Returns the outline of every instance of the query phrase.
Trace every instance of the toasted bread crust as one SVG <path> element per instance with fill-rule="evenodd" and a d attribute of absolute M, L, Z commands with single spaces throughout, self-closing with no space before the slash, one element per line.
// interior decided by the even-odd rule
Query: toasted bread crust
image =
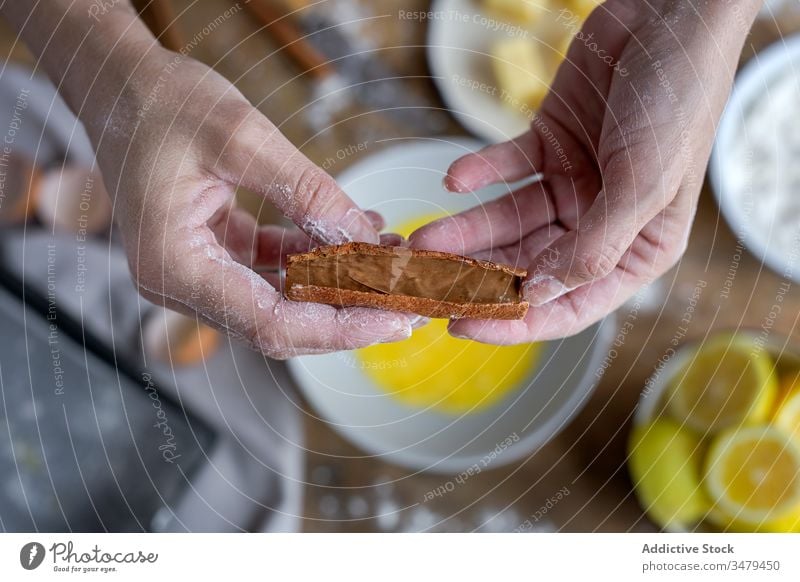
<path fill-rule="evenodd" d="M 397 295 L 391 295 L 313 286 L 294 285 L 287 290 L 287 296 L 290 300 L 314 302 L 344 307 L 368 307 L 412 313 L 432 318 L 515 320 L 524 318 L 529 306 L 527 302 L 512 303 L 480 304 L 475 303 L 461 304 L 431 299 Z"/>
<path fill-rule="evenodd" d="M 377 255 L 385 256 L 395 254 L 393 247 L 385 247 L 363 243 L 349 243 L 337 246 L 321 247 L 307 253 L 291 255 L 287 258 L 287 266 L 286 297 L 291 300 L 323 303 L 338 306 L 360 306 L 414 313 L 433 318 L 462 318 L 508 320 L 523 319 L 530 305 L 525 301 L 506 303 L 458 303 L 419 297 L 368 292 L 300 284 L 294 281 L 292 275 L 292 268 L 307 260 L 352 254 Z M 502 271 L 517 277 L 525 278 L 527 272 L 523 269 L 515 269 L 508 266 L 437 251 L 421 250 L 414 249 L 413 253 L 418 257 L 454 260 L 489 270 Z"/>

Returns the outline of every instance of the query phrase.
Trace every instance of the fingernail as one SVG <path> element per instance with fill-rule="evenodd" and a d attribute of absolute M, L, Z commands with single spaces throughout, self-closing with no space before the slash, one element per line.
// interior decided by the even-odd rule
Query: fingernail
<path fill-rule="evenodd" d="M 380 245 L 391 246 L 407 246 L 407 241 L 401 235 L 394 233 L 388 233 L 386 234 L 382 234 L 380 240 Z"/>
<path fill-rule="evenodd" d="M 379 343 L 388 343 L 392 342 L 401 341 L 410 338 L 412 334 L 412 327 L 409 321 L 406 319 L 399 329 L 398 329 L 393 333 L 384 337 Z"/>
<path fill-rule="evenodd" d="M 448 174 L 443 178 L 442 185 L 443 189 L 450 192 L 461 193 L 469 192 L 467 188 L 465 188 L 463 184 Z"/>
<path fill-rule="evenodd" d="M 536 307 L 543 305 L 560 297 L 574 290 L 567 286 L 555 277 L 548 275 L 541 275 L 524 283 L 522 287 L 522 293 L 524 298 L 532 305 Z"/>
<path fill-rule="evenodd" d="M 410 323 L 412 329 L 417 329 L 422 327 L 431 322 L 430 318 L 419 315 L 411 318 Z"/>
<path fill-rule="evenodd" d="M 379 237 L 369 215 L 357 208 L 349 208 L 336 227 L 334 232 L 330 232 L 330 228 L 324 234 L 340 239 L 334 242 L 325 241 L 329 244 L 340 244 L 344 242 L 351 242 L 355 240 L 375 244 L 379 244 Z"/>
<path fill-rule="evenodd" d="M 366 211 L 364 214 L 374 229 L 379 231 L 383 229 L 385 225 L 385 222 L 382 216 L 378 213 L 374 211 Z"/>

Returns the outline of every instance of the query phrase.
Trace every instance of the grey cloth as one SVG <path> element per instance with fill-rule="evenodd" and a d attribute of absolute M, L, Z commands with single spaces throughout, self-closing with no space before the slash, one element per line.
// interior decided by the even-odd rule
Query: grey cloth
<path fill-rule="evenodd" d="M 284 366 L 229 340 L 203 365 L 174 369 L 168 365 L 144 360 L 141 337 L 142 322 L 160 315 L 160 309 L 140 298 L 131 281 L 125 257 L 118 246 L 104 238 L 83 241 L 70 234 L 54 234 L 30 228 L 3 232 L 0 241 L 0 259 L 7 269 L 43 297 L 54 296 L 59 313 L 81 323 L 89 333 L 111 350 L 120 364 L 150 376 L 158 389 L 214 431 L 213 443 L 208 451 L 199 438 L 200 459 L 194 472 L 186 476 L 187 484 L 142 528 L 163 531 L 296 531 L 300 526 L 304 464 L 302 427 L 291 383 Z M 47 81 L 37 77 L 31 80 L 25 71 L 8 67 L 0 77 L 0 111 L 8 111 L 23 92 L 26 102 L 24 118 L 14 138 L 20 150 L 36 156 L 38 165 L 45 166 L 52 157 L 91 162 L 93 154 L 81 126 L 66 108 Z M 145 390 L 144 382 L 130 382 L 125 390 Z M 92 405 L 88 405 L 86 422 L 92 422 Z M 86 367 L 95 367 L 95 358 L 87 358 Z M 0 119 L 0 133 L 10 120 Z M 47 350 L 47 343 L 32 348 Z M 0 373 L 9 378 L 10 369 Z M 33 394 L 37 386 L 28 387 Z"/>
<path fill-rule="evenodd" d="M 67 157 L 71 160 L 89 166 L 94 161 L 94 152 L 85 130 L 70 111 L 47 78 L 40 75 L 33 75 L 29 69 L 7 64 L 0 74 L 0 137 L 6 146 L 37 161 L 38 166 L 48 165 Z"/>

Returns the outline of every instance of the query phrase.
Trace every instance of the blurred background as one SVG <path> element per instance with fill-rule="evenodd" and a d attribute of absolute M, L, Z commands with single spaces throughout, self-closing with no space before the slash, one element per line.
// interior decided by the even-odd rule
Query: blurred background
<path fill-rule="evenodd" d="M 0 21 L 0 52 L 6 59 L 0 131 L 13 126 L 15 105 L 23 94 L 23 127 L 33 133 L 16 141 L 0 217 L 4 225 L 0 298 L 8 319 L 0 368 L 2 384 L 0 530 L 24 530 L 299 530 L 312 532 L 423 531 L 652 531 L 666 529 L 735 529 L 732 518 L 707 519 L 712 505 L 701 500 L 695 511 L 672 499 L 669 484 L 633 486 L 628 452 L 641 446 L 644 467 L 633 468 L 637 483 L 650 483 L 662 451 L 682 437 L 668 434 L 659 445 L 630 439 L 635 414 L 643 427 L 661 414 L 685 421 L 671 406 L 654 404 L 646 414 L 636 407 L 643 389 L 670 382 L 665 365 L 684 380 L 697 372 L 700 384 L 741 360 L 711 353 L 698 372 L 672 355 L 683 346 L 705 345 L 713 331 L 761 330 L 769 320 L 768 363 L 745 347 L 743 370 L 765 365 L 772 380 L 755 377 L 756 391 L 780 391 L 765 408 L 779 409 L 774 400 L 792 397 L 800 296 L 791 277 L 765 267 L 723 215 L 710 186 L 705 187 L 687 253 L 679 265 L 620 309 L 607 336 L 591 336 L 601 350 L 601 374 L 587 380 L 593 390 L 573 420 L 543 446 L 507 462 L 435 473 L 390 462 L 350 442 L 295 390 L 297 381 L 284 364 L 266 361 L 191 320 L 166 313 L 135 297 L 111 222 L 111 207 L 102 203 L 102 179 L 91 174 L 92 153 L 62 105 L 34 123 L 35 109 L 52 101 L 40 78 L 28 79 L 35 62 L 10 30 Z M 406 138 L 468 137 L 491 142 L 493 133 L 463 122 L 487 92 L 468 87 L 477 101 L 459 97 L 458 71 L 473 71 L 473 79 L 510 84 L 489 56 L 506 50 L 541 69 L 531 87 L 509 87 L 536 109 L 537 90 L 558 63 L 557 55 L 531 56 L 530 47 L 493 45 L 474 62 L 430 48 L 432 37 L 460 42 L 442 23 L 406 15 L 438 8 L 423 0 L 353 0 L 265 2 L 263 13 L 226 0 L 170 0 L 144 15 L 163 43 L 209 65 L 233 82 L 303 153 L 335 176 Z M 760 18 L 746 46 L 743 65 L 767 45 L 800 31 L 798 5 L 791 1 Z M 530 31 L 537 16 L 509 12 L 501 2 L 462 1 L 456 8 Z M 525 129 L 526 118 L 498 103 L 491 128 Z M 242 190 L 238 200 L 264 223 L 281 220 L 253 194 Z M 680 471 L 694 451 L 714 445 L 710 427 L 699 421 L 697 440 L 678 463 Z M 47 268 L 57 254 L 68 267 L 56 276 Z M 563 6 L 582 18 L 585 3 L 565 1 Z M 339 82 L 350 89 L 323 99 Z M 48 315 L 58 302 L 57 332 Z M 56 367 L 62 372 L 63 387 L 53 378 Z M 97 184 L 89 199 L 84 196 L 88 183 Z M 766 427 L 773 412 L 758 417 Z"/>

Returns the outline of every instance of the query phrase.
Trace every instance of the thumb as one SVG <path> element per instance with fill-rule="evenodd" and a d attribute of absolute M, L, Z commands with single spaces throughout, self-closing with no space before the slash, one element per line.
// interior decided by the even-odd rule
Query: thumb
<path fill-rule="evenodd" d="M 540 306 L 566 294 L 573 290 L 605 277 L 619 266 L 624 268 L 624 256 L 646 224 L 662 211 L 672 200 L 671 189 L 658 178 L 645 182 L 633 180 L 633 171 L 612 172 L 606 175 L 606 187 L 600 192 L 590 208 L 579 220 L 577 227 L 558 238 L 540 253 L 532 263 L 522 288 L 525 299 L 535 306 Z"/>
<path fill-rule="evenodd" d="M 325 244 L 339 244 L 352 241 L 379 243 L 379 235 L 368 217 L 341 189 L 332 177 L 305 156 L 287 140 L 279 130 L 254 109 L 249 119 L 241 124 L 229 144 L 229 153 L 224 158 L 228 171 L 233 173 L 233 181 L 261 194 L 278 208 L 303 231 L 316 241 Z"/>

